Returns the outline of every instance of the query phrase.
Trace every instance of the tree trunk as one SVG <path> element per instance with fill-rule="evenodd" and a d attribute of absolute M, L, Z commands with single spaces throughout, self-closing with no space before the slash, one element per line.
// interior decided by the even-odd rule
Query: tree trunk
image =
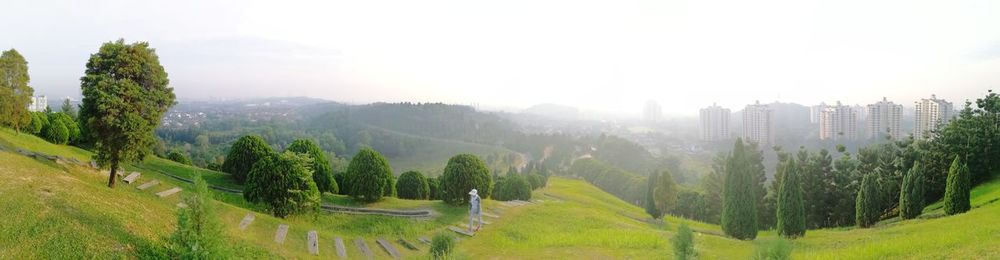
<path fill-rule="evenodd" d="M 111 167 L 108 183 L 108 187 L 110 188 L 114 188 L 116 183 L 116 172 L 118 167 L 117 163 L 112 163 L 112 169 Z"/>

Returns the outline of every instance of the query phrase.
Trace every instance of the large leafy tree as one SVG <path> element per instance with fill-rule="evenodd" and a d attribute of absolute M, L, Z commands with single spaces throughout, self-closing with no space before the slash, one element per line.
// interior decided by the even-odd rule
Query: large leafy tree
<path fill-rule="evenodd" d="M 904 219 L 911 219 L 920 215 L 924 207 L 924 176 L 923 169 L 918 161 L 908 172 L 904 178 L 899 199 L 899 204 L 900 216 Z"/>
<path fill-rule="evenodd" d="M 979 184 L 991 179 L 994 174 L 1000 173 L 1000 165 L 996 161 L 1000 156 L 1000 94 L 990 91 L 983 97 L 978 99 L 974 102 L 967 102 L 965 108 L 960 112 L 958 117 L 951 121 L 935 134 L 936 138 L 932 141 L 938 149 L 937 157 L 943 157 L 944 160 L 936 160 L 937 165 L 926 165 L 928 169 L 927 174 L 931 175 L 935 172 L 944 173 L 954 155 L 962 155 L 964 163 L 968 165 L 972 185 Z M 940 194 L 940 189 L 935 193 Z M 945 185 L 935 185 L 940 187 Z"/>
<path fill-rule="evenodd" d="M 393 174 L 388 162 L 383 156 L 373 149 L 365 147 L 361 149 L 352 159 L 348 166 L 344 181 L 345 182 L 341 188 L 349 195 L 355 199 L 366 202 L 374 202 L 380 200 L 386 193 L 386 189 L 393 189 L 389 185 L 389 181 Z"/>
<path fill-rule="evenodd" d="M 338 184 L 333 177 L 329 160 L 321 148 L 312 141 L 307 139 L 299 139 L 293 141 L 285 150 L 298 153 L 306 154 L 312 158 L 312 163 L 311 168 L 313 171 L 312 176 L 318 187 L 320 192 L 330 192 L 335 194 L 338 193 Z"/>
<path fill-rule="evenodd" d="M 317 187 L 311 176 L 312 171 L 309 167 L 312 159 L 306 155 L 288 152 L 265 157 L 253 165 L 251 172 L 247 178 L 244 193 L 244 198 L 252 202 L 266 204 L 274 216 L 283 217 L 297 213 L 316 210 L 320 204 L 320 195 Z"/>
<path fill-rule="evenodd" d="M 722 226 L 723 231 L 728 235 L 738 239 L 754 239 L 757 234 L 757 215 L 755 179 L 753 166 L 749 162 L 746 147 L 742 140 L 738 138 L 725 166 L 726 174 L 723 193 Z"/>
<path fill-rule="evenodd" d="M 11 127 L 18 132 L 31 122 L 32 117 L 27 108 L 33 94 L 33 90 L 29 85 L 30 78 L 28 72 L 28 63 L 22 55 L 14 49 L 10 49 L 0 54 L 0 124 Z"/>
<path fill-rule="evenodd" d="M 800 182 L 799 170 L 795 163 L 795 159 L 789 159 L 784 170 L 777 199 L 777 233 L 785 237 L 794 238 L 803 236 L 806 230 L 806 225 L 805 210 L 803 205 L 802 190 Z"/>
<path fill-rule="evenodd" d="M 443 198 L 447 203 L 463 205 L 468 203 L 469 197 L 468 192 L 473 189 L 477 189 L 479 194 L 484 197 L 492 193 L 493 184 L 488 169 L 482 161 L 477 156 L 469 154 L 459 154 L 449 159 L 441 179 L 441 184 L 443 192 Z"/>
<path fill-rule="evenodd" d="M 196 175 L 194 179 L 194 194 L 183 199 L 183 201 L 187 206 L 179 209 L 177 213 L 178 224 L 177 229 L 171 237 L 171 249 L 178 258 L 183 259 L 223 259 L 230 258 L 232 252 L 229 248 L 223 232 L 223 226 L 219 219 L 212 201 L 212 196 L 208 189 L 208 185 L 200 175 Z"/>
<path fill-rule="evenodd" d="M 944 210 L 949 215 L 963 213 L 971 209 L 970 202 L 970 194 L 971 186 L 970 173 L 967 165 L 963 163 L 960 157 L 956 156 L 952 164 L 948 173 L 946 191 L 944 201 Z"/>
<path fill-rule="evenodd" d="M 274 152 L 270 146 L 259 136 L 255 135 L 247 135 L 242 137 L 232 144 L 221 168 L 223 172 L 229 173 L 234 179 L 241 183 L 245 181 L 254 164 L 266 157 L 271 156 Z"/>
<path fill-rule="evenodd" d="M 399 198 L 404 199 L 415 199 L 420 200 L 429 199 L 430 195 L 430 187 L 425 177 L 420 172 L 414 171 L 408 171 L 402 174 L 401 174 L 398 180 L 396 189 Z"/>
<path fill-rule="evenodd" d="M 658 211 L 664 213 L 669 212 L 676 206 L 678 199 L 678 194 L 679 192 L 678 187 L 674 181 L 669 171 L 664 170 L 659 174 L 654 191 L 654 199 L 655 205 Z"/>
<path fill-rule="evenodd" d="M 83 102 L 80 113 L 81 121 L 85 123 L 89 140 L 93 141 L 96 161 L 100 166 L 111 169 L 107 186 L 114 187 L 117 171 L 124 163 L 140 160 L 151 153 L 151 148 L 155 142 L 154 131 L 161 121 L 164 113 L 175 103 L 175 97 L 164 69 L 160 64 L 154 49 L 150 48 L 148 43 L 142 42 L 127 44 L 122 40 L 103 44 L 97 53 L 92 54 L 86 65 L 85 75 L 81 79 Z"/>

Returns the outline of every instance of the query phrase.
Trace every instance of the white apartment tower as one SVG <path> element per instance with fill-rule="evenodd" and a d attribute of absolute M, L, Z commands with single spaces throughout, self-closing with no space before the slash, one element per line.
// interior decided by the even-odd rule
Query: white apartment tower
<path fill-rule="evenodd" d="M 938 127 L 948 122 L 953 115 L 953 107 L 952 103 L 942 99 L 937 99 L 935 95 L 931 95 L 931 99 L 922 99 L 919 101 L 915 102 L 915 116 L 914 137 L 918 139 L 922 139 L 931 137 L 931 131 L 938 129 Z"/>
<path fill-rule="evenodd" d="M 836 106 L 829 106 L 820 113 L 820 134 L 819 138 L 822 140 L 855 140 L 857 137 L 857 114 L 854 109 L 850 106 L 843 105 L 838 101 Z"/>
<path fill-rule="evenodd" d="M 715 104 L 700 110 L 701 134 L 701 139 L 705 141 L 716 141 L 723 140 L 729 137 L 730 133 L 730 109 L 720 107 Z"/>
<path fill-rule="evenodd" d="M 761 104 L 758 100 L 755 104 L 747 105 L 743 112 L 743 140 L 750 142 L 757 142 L 761 148 L 768 147 L 773 144 L 772 112 L 768 106 Z"/>
<path fill-rule="evenodd" d="M 47 103 L 47 97 L 43 95 L 44 96 L 36 96 L 32 97 L 28 106 L 28 111 L 33 112 L 40 112 L 45 111 L 46 107 L 48 106 Z"/>
<path fill-rule="evenodd" d="M 820 121 L 821 112 L 826 110 L 827 106 L 825 103 L 826 102 L 822 102 L 818 105 L 812 106 L 810 108 L 810 123 L 815 124 L 819 123 Z"/>
<path fill-rule="evenodd" d="M 656 102 L 652 100 L 648 100 L 645 105 L 643 112 L 643 119 L 650 123 L 656 123 L 660 121 L 663 116 L 662 111 L 662 107 Z"/>
<path fill-rule="evenodd" d="M 900 124 L 902 116 L 903 106 L 889 101 L 884 97 L 882 101 L 872 104 L 867 105 L 867 109 L 866 130 L 868 139 L 878 139 L 888 137 L 894 139 L 902 138 Z"/>

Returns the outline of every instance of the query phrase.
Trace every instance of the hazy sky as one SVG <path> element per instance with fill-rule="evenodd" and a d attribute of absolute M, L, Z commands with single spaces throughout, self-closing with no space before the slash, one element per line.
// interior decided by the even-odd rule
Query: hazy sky
<path fill-rule="evenodd" d="M 914 100 L 935 93 L 956 103 L 1000 87 L 1000 0 L 912 1 L 839 0 L 835 1 L 654 0 L 650 1 L 410 1 L 121 1 L 33 0 L 3 2 L 0 23 L 0 48 L 17 48 L 28 60 L 35 92 L 53 97 L 79 96 L 79 81 L 87 58 L 104 42 L 124 38 L 128 41 L 148 41 L 156 49 L 180 99 L 231 98 L 274 96 L 308 96 L 357 103 L 380 101 L 436 101 L 487 106 L 524 107 L 539 103 L 556 103 L 609 112 L 639 114 L 646 100 L 657 100 L 668 114 L 697 114 L 697 109 L 715 102 L 735 110 L 755 100 L 810 103 L 843 101 L 850 104 L 875 102 L 883 97 L 912 107 Z"/>

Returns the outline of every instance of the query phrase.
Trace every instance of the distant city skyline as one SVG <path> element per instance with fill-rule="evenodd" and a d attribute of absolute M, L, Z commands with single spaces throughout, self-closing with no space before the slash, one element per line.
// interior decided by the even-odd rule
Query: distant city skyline
<path fill-rule="evenodd" d="M 551 103 L 639 118 L 646 99 L 659 102 L 665 117 L 697 116 L 699 107 L 714 103 L 734 110 L 755 100 L 814 104 L 837 99 L 848 105 L 869 104 L 883 97 L 907 102 L 934 94 L 959 106 L 967 99 L 980 96 L 989 88 L 1000 89 L 1000 33 L 992 26 L 1000 23 L 1000 1 L 868 1 L 770 0 L 750 2 L 730 0 L 694 1 L 515 1 L 495 2 L 409 1 L 213 1 L 40 0 L 6 2 L 0 23 L 19 25 L 6 27 L 0 49 L 16 48 L 27 60 L 36 95 L 79 97 L 79 81 L 87 59 L 102 43 L 122 38 L 129 42 L 147 41 L 155 48 L 180 100 L 305 96 L 352 103 L 389 102 L 438 102 L 524 109 L 536 104 Z"/>

